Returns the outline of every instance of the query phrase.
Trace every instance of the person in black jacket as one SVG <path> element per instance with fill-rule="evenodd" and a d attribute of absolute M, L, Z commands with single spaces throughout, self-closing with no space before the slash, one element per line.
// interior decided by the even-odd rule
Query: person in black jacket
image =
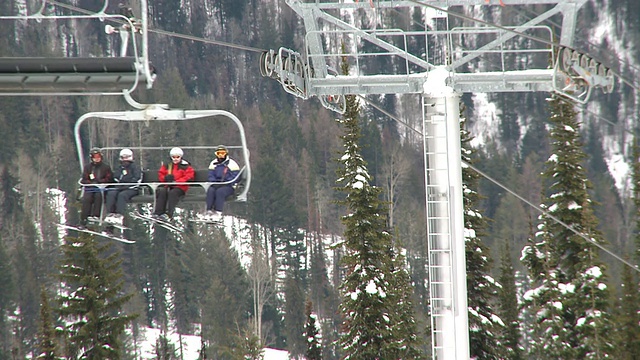
<path fill-rule="evenodd" d="M 134 162 L 132 150 L 126 148 L 121 150 L 119 155 L 120 161 L 119 165 L 115 167 L 113 178 L 114 182 L 124 184 L 114 186 L 109 188 L 106 195 L 106 209 L 108 214 L 104 222 L 122 225 L 127 204 L 131 201 L 131 198 L 139 194 L 139 186 L 142 180 L 142 174 L 138 165 Z"/>
<path fill-rule="evenodd" d="M 110 166 L 103 162 L 103 156 L 100 149 L 94 147 L 90 152 L 91 162 L 84 167 L 81 182 L 83 184 L 104 184 L 112 182 L 112 171 Z M 85 227 L 90 216 L 94 218 L 93 220 L 99 220 L 103 201 L 103 193 L 104 189 L 96 186 L 83 186 L 83 189 L 80 227 Z"/>

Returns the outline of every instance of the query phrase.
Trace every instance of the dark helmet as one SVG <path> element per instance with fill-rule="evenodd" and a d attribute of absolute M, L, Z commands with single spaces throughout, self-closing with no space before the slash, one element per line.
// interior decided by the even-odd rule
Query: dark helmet
<path fill-rule="evenodd" d="M 97 162 L 102 161 L 102 153 L 100 149 L 98 148 L 92 148 L 90 151 L 90 157 L 92 161 L 93 162 Z M 99 155 L 100 160 L 98 161 L 94 160 L 98 157 L 95 155 Z"/>

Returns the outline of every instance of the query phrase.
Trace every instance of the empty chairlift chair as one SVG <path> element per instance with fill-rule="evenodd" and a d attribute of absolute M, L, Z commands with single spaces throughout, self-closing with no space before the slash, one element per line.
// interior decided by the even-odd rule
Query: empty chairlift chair
<path fill-rule="evenodd" d="M 81 14 L 72 9 L 64 9 L 73 15 L 57 15 L 59 11 L 49 12 L 45 11 L 47 5 L 69 7 L 70 5 L 51 3 L 43 0 L 42 7 L 34 14 L 18 16 L 11 16 L 0 14 L 0 26 L 6 26 L 19 21 L 23 24 L 36 28 L 58 21 L 67 21 L 82 25 L 89 29 L 93 26 L 105 29 L 112 44 L 105 48 L 112 48 L 119 44 L 120 50 L 118 54 L 108 54 L 90 57 L 48 56 L 40 56 L 0 57 L 0 95 L 117 95 L 128 94 L 143 84 L 150 88 L 155 77 L 153 67 L 148 60 L 147 37 L 147 0 L 141 0 L 140 18 L 131 18 L 131 9 L 125 14 L 105 0 L 100 11 L 90 14 Z M 88 32 L 87 36 L 96 33 Z"/>

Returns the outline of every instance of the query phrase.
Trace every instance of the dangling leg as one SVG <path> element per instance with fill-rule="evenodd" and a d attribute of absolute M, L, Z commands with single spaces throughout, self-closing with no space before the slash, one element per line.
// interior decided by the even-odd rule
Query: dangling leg
<path fill-rule="evenodd" d="M 177 187 L 175 187 L 170 190 L 168 195 L 167 212 L 166 212 L 169 217 L 172 218 L 176 207 L 179 201 L 185 194 L 185 192 L 181 189 Z"/>
<path fill-rule="evenodd" d="M 136 189 L 126 189 L 118 192 L 117 200 L 115 208 L 116 213 L 117 221 L 120 225 L 124 225 L 124 215 L 126 211 L 126 206 L 131 200 L 131 198 L 140 192 Z"/>
<path fill-rule="evenodd" d="M 138 195 L 139 191 L 136 189 L 127 189 L 119 192 L 118 195 L 115 210 L 118 214 L 124 215 L 126 211 L 126 206 L 131 200 L 134 196 Z"/>
<path fill-rule="evenodd" d="M 166 203 L 167 205 L 168 192 L 168 188 L 164 186 L 161 186 L 156 189 L 156 206 L 154 210 L 154 215 L 161 215 L 165 213 Z"/>
<path fill-rule="evenodd" d="M 116 203 L 119 192 L 117 189 L 110 189 L 110 190 L 106 192 L 106 208 L 107 214 L 111 214 L 116 212 Z"/>
<path fill-rule="evenodd" d="M 84 191 L 82 198 L 82 204 L 80 218 L 80 225 L 82 226 L 86 225 L 88 217 L 91 215 L 95 192 L 91 192 L 92 189 L 87 188 Z"/>
<path fill-rule="evenodd" d="M 212 186 L 208 188 L 206 198 L 206 209 L 207 211 L 212 210 L 215 202 L 216 196 L 216 186 Z"/>
<path fill-rule="evenodd" d="M 94 193 L 93 200 L 92 208 L 91 212 L 91 216 L 98 218 L 102 217 L 101 216 L 101 212 L 103 203 L 103 198 L 104 192 L 102 191 L 98 191 Z"/>
<path fill-rule="evenodd" d="M 214 209 L 222 214 L 223 210 L 225 201 L 228 196 L 233 194 L 235 192 L 234 191 L 233 187 L 229 186 L 221 186 L 223 187 L 219 187 L 216 191 L 215 198 L 215 204 Z"/>

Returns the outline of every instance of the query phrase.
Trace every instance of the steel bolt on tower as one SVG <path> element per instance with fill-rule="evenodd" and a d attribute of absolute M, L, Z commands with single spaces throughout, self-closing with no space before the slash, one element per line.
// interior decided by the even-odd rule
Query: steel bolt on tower
<path fill-rule="evenodd" d="M 488 5 L 485 0 L 453 0 L 439 1 L 377 0 L 356 2 L 352 0 L 286 0 L 287 4 L 303 19 L 306 30 L 304 54 L 284 48 L 263 53 L 260 60 L 261 74 L 279 81 L 287 92 L 304 99 L 317 96 L 325 107 L 340 112 L 345 110 L 344 94 L 422 94 L 422 99 L 429 281 L 432 334 L 432 355 L 434 359 L 470 359 L 469 340 L 459 117 L 459 94 L 466 92 L 524 92 L 539 91 L 559 93 L 579 103 L 587 103 L 595 87 L 611 92 L 614 82 L 613 73 L 602 64 L 572 48 L 577 12 L 588 0 L 503 0 L 503 8 L 498 0 L 490 0 L 489 5 L 502 10 L 511 6 L 548 5 L 547 10 L 523 24 L 490 26 L 462 14 L 468 7 Z M 553 30 L 541 23 L 553 17 L 555 23 L 562 16 L 559 44 Z M 368 30 L 354 24 L 355 13 L 363 13 L 370 21 Z M 397 22 L 391 28 L 385 28 L 388 18 L 397 17 L 402 14 L 413 21 Z M 344 58 L 351 66 L 349 75 L 340 75 L 337 70 Z M 417 30 L 412 15 L 422 9 L 422 28 Z M 449 27 L 453 18 L 472 27 Z M 380 59 L 386 60 L 387 67 L 377 66 Z M 425 16 L 427 9 L 433 13 L 432 17 Z"/>

